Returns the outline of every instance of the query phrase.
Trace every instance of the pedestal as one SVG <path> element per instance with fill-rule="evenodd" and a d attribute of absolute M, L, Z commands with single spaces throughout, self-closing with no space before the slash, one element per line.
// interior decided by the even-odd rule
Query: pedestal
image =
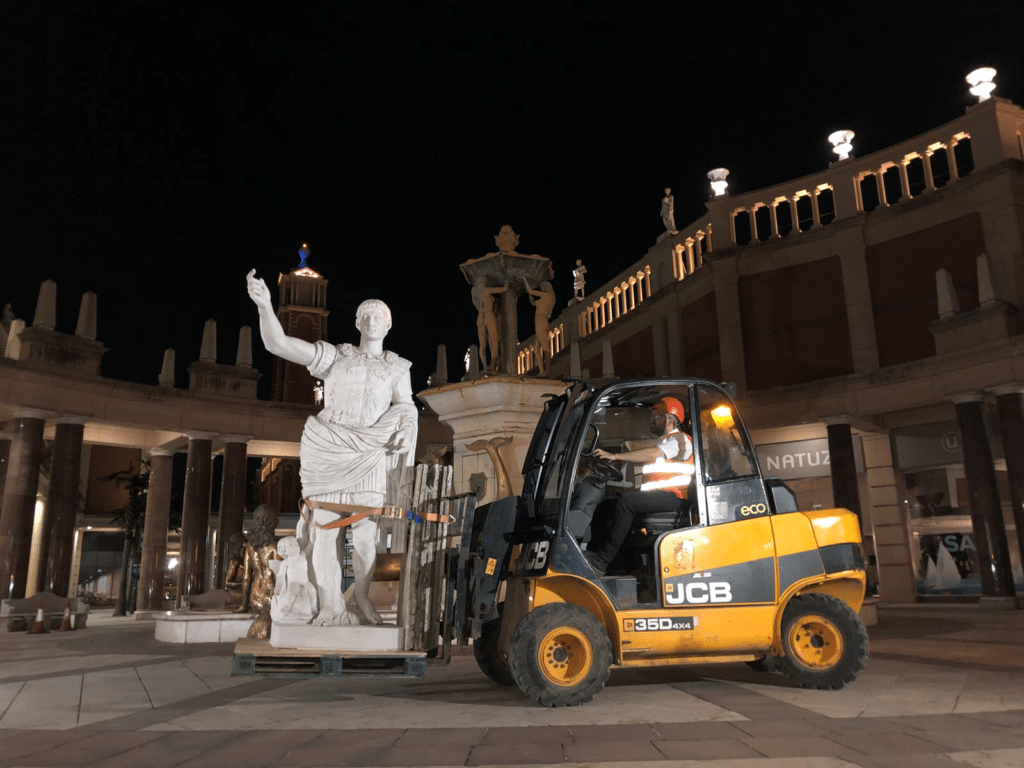
<path fill-rule="evenodd" d="M 469 477 L 477 472 L 487 476 L 487 491 L 477 504 L 494 501 L 497 481 L 492 463 L 486 452 L 467 450 L 466 445 L 479 439 L 511 437 L 513 442 L 497 449 L 507 470 L 514 494 L 522 493 L 521 469 L 537 423 L 548 395 L 562 393 L 566 388 L 564 381 L 500 375 L 467 382 L 460 382 L 426 390 L 417 394 L 453 431 L 454 453 L 454 479 L 455 493 L 465 493 L 470 491 Z"/>

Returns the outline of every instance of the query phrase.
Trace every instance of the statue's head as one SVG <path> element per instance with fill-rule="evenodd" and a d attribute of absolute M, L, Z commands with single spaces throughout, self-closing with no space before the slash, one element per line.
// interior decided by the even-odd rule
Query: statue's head
<path fill-rule="evenodd" d="M 300 548 L 297 540 L 295 537 L 289 536 L 281 539 L 278 543 L 277 548 L 278 554 L 285 558 L 300 554 Z"/>
<path fill-rule="evenodd" d="M 382 339 L 392 327 L 392 318 L 390 310 L 382 300 L 370 299 L 361 303 L 356 312 L 356 326 L 362 334 L 374 336 L 379 332 Z"/>
<path fill-rule="evenodd" d="M 276 528 L 278 521 L 278 514 L 274 508 L 265 504 L 258 505 L 253 513 L 254 524 L 257 530 L 273 532 Z"/>

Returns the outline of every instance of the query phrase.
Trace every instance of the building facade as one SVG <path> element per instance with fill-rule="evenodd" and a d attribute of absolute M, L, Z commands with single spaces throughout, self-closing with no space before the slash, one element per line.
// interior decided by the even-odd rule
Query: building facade
<path fill-rule="evenodd" d="M 804 506 L 849 506 L 861 512 L 867 549 L 883 601 L 912 601 L 924 594 L 981 593 L 993 603 L 1012 602 L 1024 547 L 1024 323 L 1024 109 L 993 97 L 969 108 L 962 117 L 876 153 L 834 162 L 823 172 L 747 193 L 711 197 L 706 216 L 677 232 L 665 232 L 643 257 L 553 320 L 548 340 L 554 376 L 695 376 L 736 383 L 740 406 L 758 447 L 763 472 L 785 478 Z M 520 373 L 532 369 L 534 338 L 519 347 Z"/>

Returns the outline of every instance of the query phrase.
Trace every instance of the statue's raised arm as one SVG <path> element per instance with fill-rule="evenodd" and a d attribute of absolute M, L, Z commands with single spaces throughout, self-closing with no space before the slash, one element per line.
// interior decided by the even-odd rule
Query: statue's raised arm
<path fill-rule="evenodd" d="M 265 346 L 272 354 L 292 362 L 306 366 L 312 364 L 316 351 L 314 345 L 301 339 L 286 335 L 274 311 L 269 289 L 263 279 L 256 277 L 254 268 L 246 276 L 248 294 L 259 310 L 261 336 Z"/>

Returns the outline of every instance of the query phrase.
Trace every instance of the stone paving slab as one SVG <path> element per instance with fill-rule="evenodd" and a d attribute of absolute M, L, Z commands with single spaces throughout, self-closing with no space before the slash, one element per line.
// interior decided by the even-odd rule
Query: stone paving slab
<path fill-rule="evenodd" d="M 498 687 L 478 672 L 472 656 L 460 651 L 448 667 L 432 667 L 424 680 L 285 680 L 230 677 L 230 651 L 215 646 L 162 648 L 144 622 L 28 638 L 0 636 L 0 660 L 17 656 L 16 675 L 0 682 L 0 767 L 62 765 L 143 768 L 257 766 L 471 766 L 552 765 L 595 768 L 632 766 L 741 768 L 924 768 L 1021 768 L 1024 764 L 1024 669 L 1003 662 L 1008 648 L 1024 659 L 1024 611 L 995 615 L 965 606 L 881 611 L 881 621 L 871 634 L 899 647 L 901 658 L 873 657 L 861 679 L 840 691 L 808 691 L 794 688 L 780 676 L 759 674 L 741 664 L 673 669 L 614 671 L 605 691 L 584 707 L 549 709 L 536 706 L 513 687 Z M 953 650 L 959 644 L 973 646 L 960 664 Z"/>

